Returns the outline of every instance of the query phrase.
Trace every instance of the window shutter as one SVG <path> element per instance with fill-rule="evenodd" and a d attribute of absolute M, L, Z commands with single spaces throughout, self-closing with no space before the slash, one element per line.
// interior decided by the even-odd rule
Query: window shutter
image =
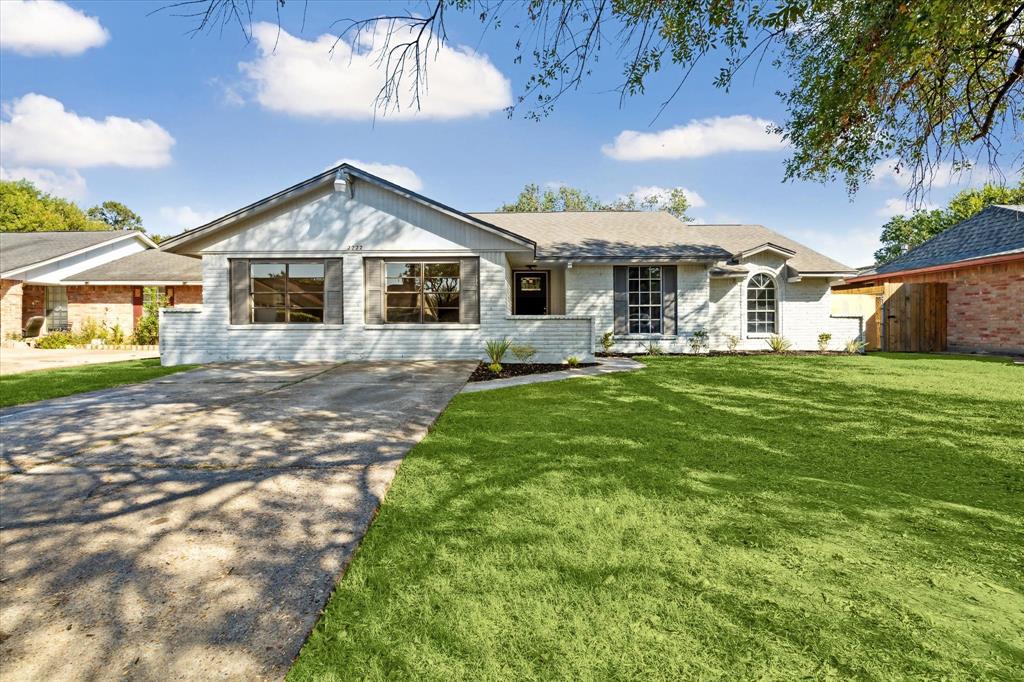
<path fill-rule="evenodd" d="M 662 266 L 662 324 L 663 334 L 674 336 L 677 332 L 677 305 L 676 301 L 677 291 L 677 265 Z"/>
<path fill-rule="evenodd" d="M 460 322 L 464 324 L 480 324 L 479 276 L 479 257 L 460 258 Z"/>
<path fill-rule="evenodd" d="M 382 258 L 363 257 L 364 275 L 364 320 L 366 324 L 383 324 L 384 320 L 382 305 Z"/>
<path fill-rule="evenodd" d="M 249 261 L 244 259 L 230 260 L 230 320 L 231 324 L 242 325 L 250 323 L 249 298 L 250 282 Z"/>
<path fill-rule="evenodd" d="M 617 335 L 624 335 L 628 333 L 628 268 L 625 266 L 613 266 L 614 323 L 613 332 Z"/>
<path fill-rule="evenodd" d="M 330 258 L 325 260 L 324 299 L 324 324 L 343 324 L 344 320 L 343 301 L 343 258 Z"/>

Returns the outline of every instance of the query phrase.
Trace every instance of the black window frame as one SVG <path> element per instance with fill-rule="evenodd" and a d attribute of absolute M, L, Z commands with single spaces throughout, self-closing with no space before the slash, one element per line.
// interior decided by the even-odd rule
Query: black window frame
<path fill-rule="evenodd" d="M 462 324 L 462 287 L 463 281 L 462 262 L 458 259 L 411 259 L 395 258 L 383 260 L 381 269 L 382 285 L 381 293 L 382 299 L 382 319 L 385 324 L 414 324 L 419 325 Z M 439 292 L 427 290 L 427 279 L 454 279 L 457 284 L 457 290 L 440 293 L 458 294 L 454 306 L 445 306 L 437 310 L 455 310 L 456 320 L 446 319 L 429 319 L 426 314 L 428 307 L 426 303 L 428 295 L 438 295 Z M 393 265 L 418 266 L 417 285 L 416 290 L 405 290 L 389 291 L 388 279 L 396 279 L 388 276 L 388 268 Z M 426 268 L 430 265 L 453 265 L 457 270 L 457 277 L 426 277 Z M 389 295 L 400 296 L 416 296 L 418 300 L 416 306 L 388 306 Z M 390 310 L 413 310 L 418 309 L 417 320 L 403 319 L 390 320 Z M 399 279 L 414 279 L 411 277 L 402 277 Z"/>
<path fill-rule="evenodd" d="M 326 283 L 327 263 L 325 259 L 252 259 L 248 261 L 249 298 L 249 323 L 257 325 L 324 325 L 326 302 Z M 255 291 L 258 278 L 253 273 L 254 267 L 262 265 L 284 265 L 284 292 Z M 290 288 L 291 277 L 290 272 L 292 265 L 321 265 L 320 290 L 306 289 L 294 292 Z M 321 299 L 320 306 L 291 306 L 291 297 L 295 294 L 319 294 Z M 284 310 L 284 320 L 256 320 L 256 310 Z M 279 305 L 256 305 L 256 296 L 278 295 L 283 297 L 283 303 Z M 320 311 L 319 320 L 291 320 L 294 311 Z M 300 279 L 312 279 L 307 276 Z"/>
<path fill-rule="evenodd" d="M 664 297 L 663 293 L 664 271 L 662 265 L 627 266 L 626 294 L 627 298 L 626 312 L 627 332 L 630 335 L 664 335 Z M 650 276 L 650 270 L 657 270 L 657 278 Z M 647 284 L 647 289 L 643 290 L 643 284 Z M 656 309 L 656 316 L 650 313 Z M 648 317 L 644 319 L 645 310 Z"/>
<path fill-rule="evenodd" d="M 748 337 L 756 337 L 769 336 L 778 332 L 778 288 L 775 278 L 768 273 L 760 272 L 750 277 L 744 288 L 745 297 L 744 312 L 745 332 Z"/>

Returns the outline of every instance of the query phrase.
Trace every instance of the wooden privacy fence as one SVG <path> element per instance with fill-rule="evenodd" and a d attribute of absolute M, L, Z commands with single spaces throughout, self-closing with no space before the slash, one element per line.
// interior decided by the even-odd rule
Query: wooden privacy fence
<path fill-rule="evenodd" d="M 874 298 L 874 311 L 865 321 L 865 340 L 869 350 L 920 352 L 934 352 L 947 350 L 947 285 L 943 283 L 911 283 L 887 282 L 879 285 L 846 288 L 833 291 L 838 295 L 856 295 Z"/>

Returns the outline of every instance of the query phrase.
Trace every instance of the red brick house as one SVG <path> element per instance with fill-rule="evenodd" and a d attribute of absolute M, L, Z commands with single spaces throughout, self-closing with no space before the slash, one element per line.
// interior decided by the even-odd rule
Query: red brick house
<path fill-rule="evenodd" d="M 833 293 L 871 295 L 876 297 L 876 313 L 865 325 L 869 342 L 881 349 L 1024 354 L 1024 206 L 995 205 L 952 227 L 890 262 L 847 279 L 833 288 Z"/>
<path fill-rule="evenodd" d="M 143 233 L 135 231 L 39 232 L 0 233 L 0 339 L 19 334 L 31 317 L 44 317 L 43 332 L 77 327 L 88 319 L 112 327 L 116 324 L 126 333 L 131 333 L 142 314 L 144 299 L 157 293 L 165 294 L 170 305 L 201 305 L 201 262 L 197 259 L 161 251 Z"/>

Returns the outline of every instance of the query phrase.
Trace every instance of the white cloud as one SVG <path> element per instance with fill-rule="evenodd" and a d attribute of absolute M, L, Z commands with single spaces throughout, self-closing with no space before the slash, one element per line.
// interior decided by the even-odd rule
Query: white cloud
<path fill-rule="evenodd" d="M 720 153 L 739 151 L 774 151 L 784 148 L 785 144 L 781 137 L 767 131 L 771 121 L 746 115 L 736 115 L 727 117 L 714 117 L 691 121 L 687 124 L 656 132 L 643 132 L 628 130 L 619 133 L 612 144 L 607 144 L 602 147 L 603 154 L 618 160 L 635 161 L 702 157 Z"/>
<path fill-rule="evenodd" d="M 931 202 L 924 202 L 916 207 L 904 197 L 895 197 L 887 200 L 884 205 L 877 210 L 875 214 L 887 219 L 900 214 L 909 214 L 918 209 L 927 210 L 933 210 L 939 206 Z"/>
<path fill-rule="evenodd" d="M 87 188 L 85 179 L 74 169 L 58 171 L 42 168 L 32 168 L 21 167 L 17 168 L 0 168 L 0 180 L 28 180 L 44 192 L 71 200 L 80 200 L 86 196 Z"/>
<path fill-rule="evenodd" d="M 828 232 L 821 230 L 789 230 L 786 235 L 846 265 L 853 267 L 860 267 L 872 264 L 874 260 L 874 252 L 882 247 L 879 241 L 880 228 L 876 227 L 848 229 L 840 232 Z"/>
<path fill-rule="evenodd" d="M 0 48 L 28 56 L 52 54 L 66 56 L 79 55 L 90 48 L 104 45 L 111 37 L 97 19 L 71 7 L 64 3 L 51 0 L 4 0 L 0 5 Z"/>
<path fill-rule="evenodd" d="M 988 183 L 1013 183 L 1019 178 L 1019 172 L 1011 172 L 1003 177 L 996 170 L 986 166 L 956 169 L 951 162 L 940 162 L 935 165 L 934 174 L 929 175 L 931 188 L 977 185 Z M 891 185 L 904 189 L 909 188 L 913 174 L 911 169 L 898 166 L 898 159 L 892 158 L 878 163 L 873 167 L 871 184 L 875 186 Z"/>
<path fill-rule="evenodd" d="M 341 158 L 327 168 L 332 168 L 343 163 L 347 163 L 358 168 L 415 192 L 420 192 L 424 186 L 420 177 L 411 169 L 402 165 L 373 162 L 366 162 L 349 158 Z"/>
<path fill-rule="evenodd" d="M 113 116 L 100 120 L 81 116 L 66 110 L 60 101 L 31 92 L 3 107 L 8 120 L 0 121 L 0 150 L 7 162 L 20 165 L 80 168 L 98 166 L 157 167 L 167 165 L 171 160 L 170 150 L 175 141 L 167 131 L 151 120 L 136 120 Z"/>
<path fill-rule="evenodd" d="M 167 206 L 159 208 L 160 225 L 154 230 L 158 233 L 166 232 L 172 234 L 203 225 L 219 217 L 224 214 L 213 211 L 197 211 L 188 205 L 175 207 Z"/>
<path fill-rule="evenodd" d="M 631 192 L 639 199 L 645 199 L 652 196 L 658 197 L 661 202 L 666 202 L 670 199 L 672 188 L 657 186 L 635 186 Z M 698 208 L 706 206 L 706 202 L 701 195 L 695 191 L 682 187 L 676 187 L 676 189 L 681 189 L 691 208 Z"/>
<path fill-rule="evenodd" d="M 242 73 L 252 81 L 258 102 L 268 109 L 301 116 L 362 120 L 374 118 L 374 100 L 384 82 L 384 70 L 378 62 L 384 35 L 366 35 L 355 45 L 326 34 L 311 42 L 288 34 L 273 24 L 262 22 L 253 27 L 253 36 L 261 54 L 256 60 L 239 64 Z M 435 53 L 433 48 L 420 56 L 428 65 L 427 89 L 421 93 L 420 111 L 412 100 L 412 77 L 411 68 L 401 83 L 401 109 L 376 112 L 383 118 L 408 120 L 415 118 L 450 119 L 487 114 L 505 108 L 512 103 L 511 84 L 487 57 L 463 46 L 445 46 Z"/>

